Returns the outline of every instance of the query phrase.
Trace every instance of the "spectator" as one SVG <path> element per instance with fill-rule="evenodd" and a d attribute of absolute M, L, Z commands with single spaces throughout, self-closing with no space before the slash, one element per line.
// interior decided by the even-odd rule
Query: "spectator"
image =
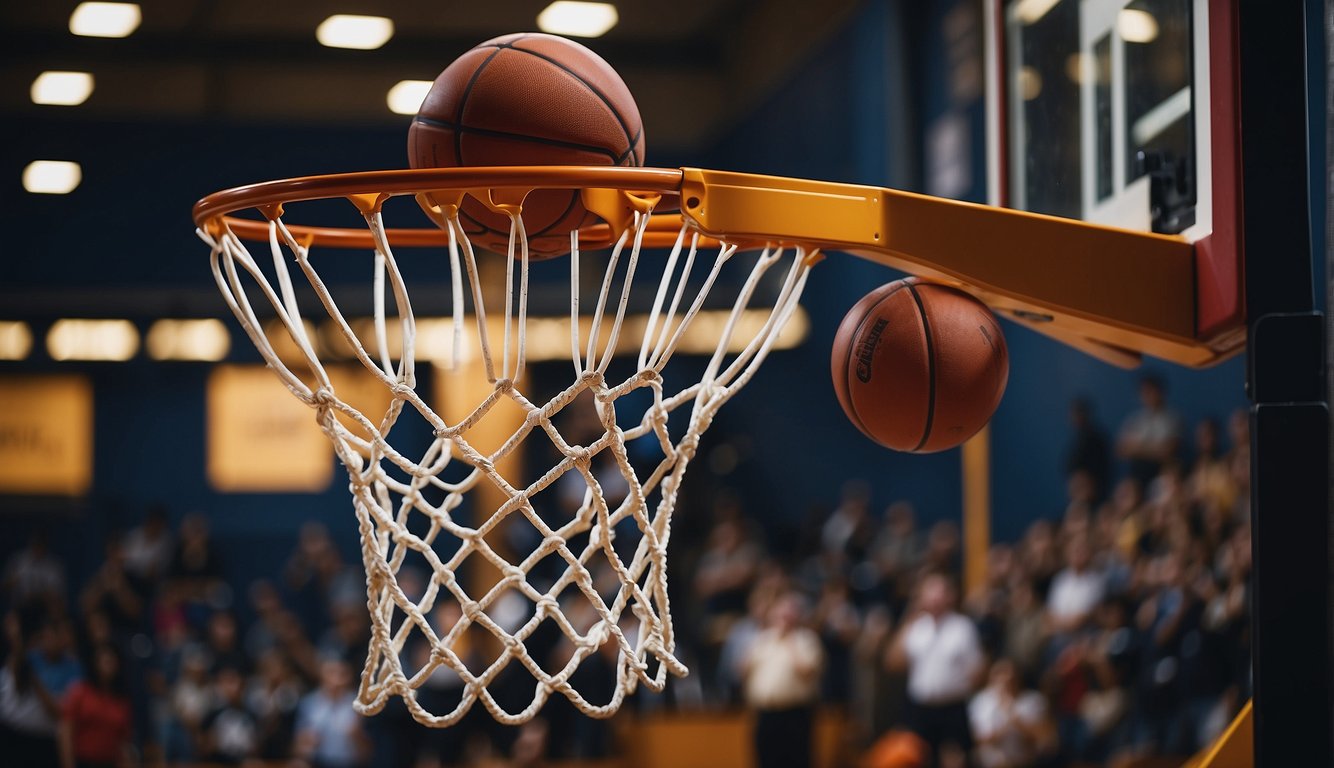
<path fill-rule="evenodd" d="M 120 640 L 128 637 L 139 631 L 146 607 L 146 601 L 149 584 L 137 583 L 126 568 L 123 543 L 119 536 L 111 535 L 106 542 L 104 550 L 104 560 L 97 572 L 86 584 L 80 597 L 80 603 L 85 614 L 96 612 L 102 612 L 110 622 L 114 635 Z"/>
<path fill-rule="evenodd" d="M 1057 637 L 1067 636 L 1083 627 L 1094 608 L 1103 597 L 1105 587 L 1104 574 L 1093 567 L 1091 546 L 1087 535 L 1077 535 L 1066 544 L 1067 565 L 1053 579 L 1047 602 L 1047 613 L 1049 621 L 1049 632 Z"/>
<path fill-rule="evenodd" d="M 992 664 L 988 685 L 974 696 L 967 707 L 975 744 L 974 759 L 979 768 L 1020 768 L 1034 765 L 1041 758 L 1049 758 L 1056 748 L 1055 731 L 1044 697 L 1036 691 L 1024 689 L 1013 663 L 1001 658 Z"/>
<path fill-rule="evenodd" d="M 1017 559 L 1024 564 L 1025 571 L 1031 579 L 1039 601 L 1045 601 L 1056 573 L 1062 568 L 1061 551 L 1057 542 L 1055 526 L 1047 519 L 1038 519 L 1029 525 L 1018 548 Z"/>
<path fill-rule="evenodd" d="M 33 669 L 27 647 L 28 632 L 17 612 L 11 611 L 4 618 L 4 628 L 9 651 L 4 667 L 0 669 L 0 750 L 10 764 L 40 768 L 55 768 L 58 764 L 56 731 L 60 708 L 59 702 L 45 687 Z"/>
<path fill-rule="evenodd" d="M 726 705 L 738 704 L 744 701 L 745 661 L 755 638 L 765 627 L 775 601 L 790 590 L 789 581 L 784 573 L 771 562 L 762 566 L 758 579 L 747 597 L 747 613 L 731 624 L 720 650 L 718 666 L 719 686 L 723 693 L 718 703 Z"/>
<path fill-rule="evenodd" d="M 215 673 L 219 669 L 228 668 L 237 670 L 243 675 L 249 672 L 250 659 L 241 646 L 237 619 L 231 611 L 220 610 L 211 614 L 206 625 L 206 641 L 207 649 L 212 661 L 212 669 Z"/>
<path fill-rule="evenodd" d="M 863 623 L 862 613 L 853 600 L 851 591 L 846 579 L 839 575 L 824 581 L 814 609 L 813 625 L 822 640 L 825 660 L 822 684 L 822 699 L 828 706 L 845 706 L 849 703 L 853 681 L 853 650 Z"/>
<path fill-rule="evenodd" d="M 181 654 L 180 673 L 170 685 L 167 711 L 162 723 L 163 732 L 160 739 L 167 762 L 187 762 L 197 758 L 197 746 L 200 741 L 201 724 L 207 714 L 214 708 L 215 694 L 209 672 L 213 662 L 202 646 L 193 645 L 187 648 Z"/>
<path fill-rule="evenodd" d="M 1191 500 L 1211 508 L 1230 511 L 1236 503 L 1236 489 L 1232 472 L 1228 464 L 1227 456 L 1222 447 L 1219 423 L 1212 419 L 1205 419 L 1198 423 L 1195 430 L 1195 458 L 1187 479 L 1187 490 Z"/>
<path fill-rule="evenodd" d="M 39 529 L 31 533 L 26 547 L 13 554 L 6 563 L 3 582 L 5 592 L 14 607 L 39 602 L 44 605 L 63 604 L 66 598 L 65 568 L 59 559 L 51 553 L 45 532 Z"/>
<path fill-rule="evenodd" d="M 770 610 L 767 626 L 755 638 L 743 663 L 746 703 L 757 712 L 753 735 L 758 768 L 798 768 L 811 765 L 813 757 L 812 744 L 815 714 L 823 656 L 818 635 L 802 623 L 806 609 L 804 597 L 798 592 L 789 592 L 776 599 Z"/>
<path fill-rule="evenodd" d="M 125 570 L 140 583 L 151 583 L 165 576 L 171 564 L 175 547 L 174 537 L 169 528 L 166 507 L 160 504 L 154 504 L 149 508 L 142 524 L 132 529 L 125 535 L 123 543 Z"/>
<path fill-rule="evenodd" d="M 962 540 L 959 525 L 952 520 L 941 520 L 932 525 L 928 533 L 925 552 L 922 561 L 922 568 L 947 573 L 958 573 L 962 566 Z"/>
<path fill-rule="evenodd" d="M 915 511 L 911 503 L 906 501 L 896 501 L 887 507 L 883 525 L 873 541 L 871 557 L 875 563 L 879 572 L 885 596 L 895 614 L 901 613 L 909 599 L 911 588 L 911 575 L 918 567 L 925 548 L 925 541 L 916 528 Z"/>
<path fill-rule="evenodd" d="M 757 578 L 763 558 L 763 551 L 759 543 L 751 538 L 743 521 L 737 515 L 718 519 L 709 537 L 706 546 L 698 561 L 694 576 L 694 596 L 700 612 L 700 624 L 702 673 L 715 694 L 721 694 L 726 687 L 720 678 L 727 673 L 719 668 L 719 656 L 734 623 L 746 614 L 748 596 Z"/>
<path fill-rule="evenodd" d="M 131 735 L 132 713 L 122 660 L 116 649 L 108 645 L 101 645 L 94 650 L 90 659 L 91 673 L 87 679 L 76 682 L 67 693 L 62 706 L 61 748 L 68 765 L 75 765 L 79 768 L 114 768 L 132 760 Z"/>
<path fill-rule="evenodd" d="M 324 630 L 331 620 L 329 609 L 333 605 L 351 601 L 365 602 L 364 579 L 359 583 L 354 572 L 346 566 L 326 527 L 319 522 L 308 522 L 302 526 L 297 547 L 284 567 L 284 583 L 292 599 L 292 604 L 307 635 L 313 637 Z"/>
<path fill-rule="evenodd" d="M 856 480 L 845 483 L 840 502 L 826 519 L 821 529 L 821 545 L 826 554 L 841 562 L 854 562 L 863 558 L 870 549 L 870 540 L 874 530 L 874 523 L 870 514 L 870 487 L 863 481 Z"/>
<path fill-rule="evenodd" d="M 288 757 L 294 732 L 295 713 L 302 694 L 301 686 L 282 653 L 274 647 L 262 652 L 257 665 L 257 674 L 248 683 L 245 695 L 245 708 L 255 717 L 257 732 L 256 756 L 262 760 L 277 761 Z"/>
<path fill-rule="evenodd" d="M 214 675 L 215 705 L 200 723 L 200 755 L 207 762 L 237 766 L 257 756 L 259 745 L 259 729 L 254 715 L 246 708 L 244 698 L 245 688 L 243 675 L 240 669 L 225 666 L 217 669 Z"/>
<path fill-rule="evenodd" d="M 275 585 L 268 580 L 260 579 L 250 584 L 249 593 L 252 618 L 242 640 L 242 646 L 247 657 L 258 660 L 270 651 L 281 646 L 279 625 L 286 610 L 280 593 Z"/>
<path fill-rule="evenodd" d="M 1005 620 L 1009 599 L 1009 586 L 1016 577 L 1013 550 L 1009 545 L 995 544 L 988 549 L 985 578 L 970 591 L 965 600 L 965 611 L 977 626 L 984 650 L 990 658 L 1002 653 L 1005 640 Z"/>
<path fill-rule="evenodd" d="M 28 660 L 34 673 L 41 682 L 45 690 L 60 703 L 70 688 L 83 677 L 83 669 L 75 650 L 75 642 L 72 629 L 68 621 L 62 618 L 47 616 L 39 626 L 32 639 L 32 648 L 28 652 Z"/>
<path fill-rule="evenodd" d="M 351 668 L 360 668 L 366 654 L 371 635 L 370 620 L 365 604 L 342 602 L 331 606 L 332 618 L 331 625 L 321 635 L 316 646 L 316 653 L 321 656 L 336 655 L 345 660 Z"/>
<path fill-rule="evenodd" d="M 188 614 L 195 620 L 213 609 L 214 597 L 219 588 L 225 587 L 221 558 L 211 538 L 207 517 L 202 513 L 194 512 L 189 514 L 181 521 L 175 549 L 169 570 L 169 577 L 179 589 Z"/>
<path fill-rule="evenodd" d="M 1108 438 L 1104 430 L 1094 419 L 1092 402 L 1079 397 L 1070 404 L 1069 418 L 1073 433 L 1066 451 L 1064 468 L 1067 479 L 1082 476 L 1086 478 L 1093 501 L 1101 500 L 1110 489 L 1111 465 L 1111 455 Z"/>
<path fill-rule="evenodd" d="M 1091 629 L 1064 646 L 1050 669 L 1046 683 L 1057 716 L 1062 752 L 1072 759 L 1101 763 L 1107 760 L 1128 704 L 1128 684 L 1134 677 L 1140 653 L 1137 633 L 1126 626 L 1129 616 L 1127 603 L 1118 597 L 1106 597 L 1095 607 Z"/>
<path fill-rule="evenodd" d="M 877 605 L 867 609 L 861 632 L 853 649 L 854 661 L 853 703 L 849 712 L 853 719 L 855 742 L 864 745 L 872 745 L 903 720 L 904 707 L 903 676 L 889 669 L 884 661 L 894 637 L 892 617 L 888 607 Z"/>
<path fill-rule="evenodd" d="M 361 718 L 353 708 L 355 698 L 352 686 L 352 669 L 344 660 L 336 656 L 326 656 L 320 663 L 319 687 L 302 698 L 297 711 L 294 753 L 311 768 L 354 768 L 366 765 L 370 752 L 370 743 Z"/>
<path fill-rule="evenodd" d="M 1192 592 L 1186 588 L 1189 582 L 1188 566 L 1178 554 L 1163 554 L 1152 560 L 1146 582 L 1147 596 L 1141 603 L 1134 619 L 1137 631 L 1143 635 L 1142 663 L 1134 691 L 1132 727 L 1127 747 L 1129 756 L 1160 754 L 1177 746 L 1180 726 L 1181 682 L 1180 640 L 1185 633 L 1197 626 L 1200 616 Z"/>
<path fill-rule="evenodd" d="M 887 661 L 892 668 L 907 672 L 908 716 L 910 728 L 931 748 L 932 766 L 960 764 L 971 750 L 972 742 L 967 708 L 969 699 L 976 688 L 985 663 L 979 636 L 972 622 L 956 610 L 957 590 L 951 578 L 943 573 L 931 572 L 923 577 L 912 605 L 889 652 Z"/>
<path fill-rule="evenodd" d="M 1022 680 L 1029 684 L 1038 678 L 1045 643 L 1046 615 L 1031 579 L 1021 574 L 1011 586 L 1006 607 L 1003 648 L 1003 655 L 1014 661 Z"/>
<path fill-rule="evenodd" d="M 1182 423 L 1178 414 L 1167 406 L 1165 384 L 1159 377 L 1147 376 L 1140 383 L 1141 408 L 1129 416 L 1122 426 L 1117 439 L 1117 453 L 1129 463 L 1129 473 L 1145 487 L 1156 478 L 1166 464 L 1176 460 L 1182 437 Z"/>

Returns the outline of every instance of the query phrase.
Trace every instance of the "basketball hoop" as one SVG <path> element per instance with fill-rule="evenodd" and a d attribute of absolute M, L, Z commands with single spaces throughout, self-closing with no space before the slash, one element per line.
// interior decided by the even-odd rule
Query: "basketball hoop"
<path fill-rule="evenodd" d="M 666 551 L 681 478 L 719 407 L 749 381 L 796 310 L 810 269 L 823 249 L 843 251 L 967 290 L 996 312 L 1109 362 L 1133 366 L 1144 352 L 1188 365 L 1207 365 L 1235 352 L 1235 338 L 1197 337 L 1192 306 L 1194 246 L 1183 239 L 867 186 L 711 170 L 583 166 L 515 166 L 360 172 L 268 182 L 219 192 L 196 203 L 193 215 L 223 297 L 270 367 L 293 394 L 312 408 L 349 474 L 365 560 L 373 636 L 358 698 L 359 712 L 377 712 L 391 695 L 402 696 L 415 718 L 428 725 L 453 725 L 478 701 L 501 722 L 519 723 L 532 718 L 555 691 L 592 716 L 609 717 L 638 685 L 661 691 L 668 676 L 687 672 L 676 655 L 667 592 Z M 548 189 L 579 191 L 577 200 L 601 222 L 569 232 L 569 313 L 562 330 L 576 374 L 572 383 L 548 399 L 531 400 L 519 388 L 528 358 L 530 253 L 521 209 L 527 194 Z M 417 389 L 417 326 L 396 247 L 432 248 L 449 276 L 454 356 L 463 348 L 464 329 L 470 327 L 480 353 L 480 395 L 466 413 L 448 423 Z M 376 421 L 341 395 L 297 301 L 291 264 L 305 277 L 333 335 L 390 401 Z M 316 246 L 366 249 L 373 255 L 370 323 L 352 324 L 310 257 Z M 466 198 L 510 220 L 502 295 L 490 297 L 461 209 Z M 533 497 L 572 472 L 587 484 L 583 502 L 570 520 L 551 526 L 534 510 Z M 549 469 L 512 484 L 495 467 L 532 435 L 546 435 L 560 454 Z M 615 650 L 615 691 L 605 703 L 590 703 L 571 682 L 579 665 L 604 646 Z M 708 361 L 698 381 L 669 386 L 664 374 L 689 331 L 711 332 Z M 286 221 L 288 206 L 321 199 L 345 199 L 361 216 L 353 228 Z M 571 444 L 551 421 L 584 392 L 594 398 L 601 435 Z M 443 715 L 419 705 L 416 693 L 441 668 L 454 671 L 466 685 L 462 702 Z M 503 401 L 521 409 L 521 422 L 497 448 L 481 451 L 469 441 L 478 424 Z M 548 672 L 524 645 L 546 620 L 555 623 L 572 648 L 567 662 Z M 525 520 L 540 535 L 537 549 L 507 560 L 485 538 L 508 520 Z M 526 706 L 503 708 L 488 688 L 512 662 L 531 673 L 536 685 Z M 427 422 L 434 440 L 416 460 L 391 446 L 388 434 L 406 411 Z M 467 592 L 455 573 L 471 557 L 486 562 L 500 576 L 480 597 Z M 610 455 L 628 491 L 624 502 L 610 504 L 589 463 Z M 408 596 L 398 582 L 409 551 L 427 560 L 433 575 L 421 596 Z M 494 659 L 472 667 L 457 652 L 469 631 L 482 632 L 500 647 Z M 481 488 L 499 489 L 502 499 L 474 526 L 454 514 Z M 415 198 L 413 227 L 386 226 L 385 204 L 398 197 Z M 447 629 L 434 628 L 425 615 L 441 599 L 458 601 L 463 617 Z M 519 595 L 530 604 L 514 624 L 501 625 L 491 616 L 504 595 Z M 551 555 L 565 564 L 563 575 L 539 589 L 530 577 L 534 564 Z M 409 673 L 400 655 L 414 634 L 430 642 L 430 657 Z M 651 308 L 642 324 L 626 317 L 634 284 L 649 288 Z M 638 439 L 656 445 L 660 457 L 637 472 L 625 448 Z M 565 594 L 580 596 L 595 618 L 586 626 L 572 624 L 560 600 Z M 613 572 L 617 588 L 600 595 L 588 567 L 599 556 Z M 595 288 L 584 287 L 589 261 L 580 254 L 610 248 Z M 637 391 L 653 401 L 637 417 L 623 417 L 615 407 Z M 619 349 L 634 354 L 633 372 L 612 377 L 608 366 Z M 723 323 L 699 322 L 707 301 L 727 306 Z M 246 289 L 254 285 L 276 319 L 264 324 Z M 636 537 L 633 551 L 620 558 L 612 542 L 616 531 Z M 246 240 L 267 243 L 271 268 L 250 254 Z M 741 266 L 742 279 L 732 286 L 718 276 Z M 762 302 L 760 323 L 741 322 Z M 425 535 L 410 529 L 417 517 L 428 521 Z M 461 465 L 467 473 L 452 480 L 443 474 Z M 420 227 L 423 210 L 434 227 Z"/>
<path fill-rule="evenodd" d="M 719 408 L 750 380 L 794 312 L 818 250 L 781 239 L 701 231 L 701 194 L 689 191 L 685 171 L 630 168 L 543 167 L 539 168 L 463 168 L 342 174 L 277 181 L 219 192 L 200 201 L 193 210 L 199 236 L 210 246 L 212 271 L 223 298 L 268 365 L 296 397 L 310 407 L 348 472 L 365 565 L 372 636 L 355 706 L 363 715 L 379 712 L 393 695 L 401 697 L 417 721 L 432 726 L 454 725 L 478 702 L 504 724 L 530 720 L 556 692 L 589 716 L 610 717 L 639 685 L 660 692 L 669 676 L 687 674 L 677 654 L 667 590 L 667 549 L 683 474 Z M 521 210 L 526 193 L 549 188 L 581 190 L 582 202 L 602 223 L 569 234 L 569 316 L 564 319 L 574 380 L 549 398 L 533 400 L 520 387 L 528 357 L 530 261 Z M 426 248 L 449 275 L 455 367 L 466 334 L 476 343 L 483 394 L 462 419 L 449 423 L 418 388 L 416 318 L 399 248 Z M 383 411 L 363 412 L 339 389 L 301 301 L 303 276 L 334 334 L 389 399 Z M 370 325 L 355 323 L 339 305 L 311 255 L 318 247 L 361 248 L 373 253 Z M 480 261 L 459 214 L 465 195 L 511 218 L 503 293 L 482 284 Z M 696 332 L 704 307 L 722 303 L 727 321 L 716 325 L 702 378 L 675 389 L 663 375 L 686 334 Z M 297 202 L 335 198 L 349 200 L 365 223 L 363 228 L 324 227 L 284 220 Z M 566 476 L 583 479 L 583 502 L 568 520 L 554 525 L 536 511 L 533 498 Z M 579 667 L 598 651 L 615 656 L 615 688 L 606 701 L 591 701 L 571 681 Z M 558 459 L 521 479 L 504 477 L 496 467 L 533 436 L 557 447 Z M 583 442 L 567 440 L 554 421 L 581 395 L 592 395 L 602 434 Z M 494 449 L 477 448 L 473 432 L 501 402 L 521 408 L 522 422 Z M 452 670 L 465 684 L 461 700 L 448 711 L 430 712 L 417 693 L 440 670 Z M 535 684 L 526 705 L 507 708 L 490 689 L 512 664 L 527 670 Z M 390 444 L 391 432 L 405 413 L 415 413 L 430 426 L 431 442 L 419 456 Z M 385 203 L 400 196 L 412 196 L 435 226 L 396 228 L 385 224 Z M 546 622 L 557 626 L 569 652 L 557 668 L 530 653 L 528 643 Z M 503 524 L 530 525 L 540 541 L 533 550 L 505 556 L 489 537 Z M 609 456 L 627 488 L 623 501 L 610 500 L 592 465 Z M 494 585 L 476 591 L 457 574 L 471 558 L 481 559 L 500 576 Z M 408 557 L 429 563 L 431 576 L 418 594 L 409 594 L 399 579 Z M 652 302 L 645 323 L 627 322 L 632 285 L 651 287 Z M 461 646 L 481 631 L 498 650 L 493 658 L 466 658 Z M 592 297 L 584 289 L 592 249 L 610 249 Z M 656 446 L 659 458 L 638 470 L 626 447 L 638 440 Z M 472 509 L 472 525 L 459 515 L 485 488 L 502 492 L 494 509 Z M 633 418 L 617 414 L 617 401 L 636 393 L 652 402 Z M 460 617 L 448 628 L 432 622 L 432 610 L 446 602 L 458 603 Z M 628 347 L 635 361 L 632 374 L 611 377 L 612 356 Z M 538 563 L 557 557 L 564 569 L 548 583 L 533 576 Z M 425 641 L 430 652 L 419 664 L 405 656 L 409 643 Z M 515 595 L 525 609 L 503 620 L 496 614 Z M 741 321 L 767 297 L 758 329 Z M 612 589 L 594 581 L 609 570 L 615 577 Z M 719 276 L 739 266 L 743 276 L 735 282 Z M 683 204 L 696 213 L 661 213 Z M 570 605 L 591 620 L 579 624 Z"/>

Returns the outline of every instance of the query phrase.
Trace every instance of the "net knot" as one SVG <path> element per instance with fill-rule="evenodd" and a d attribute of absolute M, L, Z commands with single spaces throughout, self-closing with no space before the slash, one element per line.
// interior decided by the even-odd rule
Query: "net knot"
<path fill-rule="evenodd" d="M 510 565 L 503 568 L 504 578 L 514 584 L 518 584 L 524 581 L 525 572 L 519 567 L 514 565 Z"/>
<path fill-rule="evenodd" d="M 537 602 L 536 606 L 538 615 L 546 617 L 560 612 L 559 603 L 552 595 L 543 595 Z"/>
<path fill-rule="evenodd" d="M 414 388 L 403 382 L 397 382 L 389 388 L 395 400 L 404 400 L 410 398 L 414 393 Z"/>
<path fill-rule="evenodd" d="M 336 402 L 336 398 L 332 390 L 326 387 L 320 387 L 312 392 L 311 398 L 312 402 L 317 408 L 324 409 L 331 408 Z"/>

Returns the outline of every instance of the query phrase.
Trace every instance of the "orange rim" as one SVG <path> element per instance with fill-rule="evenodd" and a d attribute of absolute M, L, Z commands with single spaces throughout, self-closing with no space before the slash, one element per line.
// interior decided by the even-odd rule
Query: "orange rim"
<path fill-rule="evenodd" d="M 680 169 L 634 168 L 602 166 L 515 166 L 511 167 L 468 167 L 354 172 L 293 178 L 246 185 L 217 192 L 197 201 L 192 212 L 195 225 L 206 230 L 225 224 L 239 237 L 250 240 L 268 239 L 268 221 L 279 216 L 287 203 L 336 198 L 382 198 L 449 191 L 605 188 L 676 197 L 684 177 Z M 371 248 L 376 244 L 366 228 L 328 227 L 286 223 L 293 235 L 310 243 L 332 247 Z M 385 229 L 390 244 L 405 246 L 436 246 L 448 243 L 448 233 L 436 227 Z M 683 223 L 679 213 L 662 213 L 653 215 L 645 235 L 645 246 L 664 247 L 672 245 Z M 580 230 L 580 244 L 591 248 L 612 244 L 616 235 L 608 224 L 601 223 Z M 252 208 L 264 216 L 264 220 L 233 215 Z"/>

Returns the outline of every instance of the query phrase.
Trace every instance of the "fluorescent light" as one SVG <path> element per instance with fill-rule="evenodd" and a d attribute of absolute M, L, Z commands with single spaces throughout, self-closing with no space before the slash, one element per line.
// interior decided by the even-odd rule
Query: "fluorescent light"
<path fill-rule="evenodd" d="M 384 45 L 393 35 L 394 27 L 392 20 L 384 17 L 338 14 L 329 17 L 320 24 L 316 31 L 316 37 L 321 44 L 330 47 L 364 50 L 376 49 Z"/>
<path fill-rule="evenodd" d="M 81 104 L 89 97 L 93 90 L 94 84 L 93 76 L 86 72 L 64 71 L 44 71 L 33 81 L 30 91 L 32 101 L 36 104 L 47 105 L 60 105 L 71 106 Z"/>
<path fill-rule="evenodd" d="M 1042 19 L 1061 0 L 1020 0 L 1013 7 L 1013 12 L 1015 16 L 1021 23 L 1031 25 Z"/>
<path fill-rule="evenodd" d="M 32 334 L 27 323 L 20 321 L 0 321 L 0 359 L 7 360 L 21 360 L 26 358 L 31 350 L 32 342 Z"/>
<path fill-rule="evenodd" d="M 416 115 L 420 108 L 421 104 L 433 85 L 433 81 L 417 80 L 404 80 L 399 82 L 390 89 L 387 95 L 387 104 L 392 112 L 403 115 Z"/>
<path fill-rule="evenodd" d="M 38 160 L 30 163 L 24 170 L 22 179 L 24 187 L 28 192 L 43 194 L 66 194 L 76 189 L 81 181 L 81 166 L 77 163 L 68 161 Z"/>
<path fill-rule="evenodd" d="M 77 6 L 70 18 L 69 27 L 71 33 L 82 36 L 116 38 L 123 38 L 134 32 L 141 22 L 141 11 L 139 5 L 131 3 L 99 2 L 84 2 Z"/>
<path fill-rule="evenodd" d="M 227 356 L 230 346 L 230 336 L 225 325 L 217 319 L 205 319 L 185 320 L 162 319 L 151 325 L 146 337 L 146 349 L 151 358 L 156 360 L 221 361 Z"/>
<path fill-rule="evenodd" d="M 583 2 L 572 0 L 556 0 L 537 16 L 538 26 L 542 31 L 553 34 L 591 38 L 602 36 L 618 23 L 618 14 L 615 6 L 608 3 L 590 2 Z"/>
<path fill-rule="evenodd" d="M 1158 37 L 1159 28 L 1156 19 L 1152 14 L 1143 10 L 1126 8 L 1119 11 L 1117 19 L 1117 30 L 1124 41 L 1134 43 L 1149 43 Z"/>
<path fill-rule="evenodd" d="M 62 319 L 55 322 L 47 334 L 46 343 L 49 355 L 56 360 L 80 360 L 123 361 L 132 358 L 138 350 L 139 334 L 133 323 L 127 320 Z"/>

